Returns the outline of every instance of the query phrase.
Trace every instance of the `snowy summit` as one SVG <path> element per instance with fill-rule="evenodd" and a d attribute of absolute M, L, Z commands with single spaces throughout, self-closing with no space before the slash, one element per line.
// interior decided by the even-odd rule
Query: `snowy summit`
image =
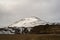
<path fill-rule="evenodd" d="M 19 19 L 21 20 L 17 21 L 14 23 L 8 26 L 11 27 L 32 27 L 40 25 L 44 25 L 48 23 L 42 20 L 37 17 L 28 17 L 30 18 Z"/>

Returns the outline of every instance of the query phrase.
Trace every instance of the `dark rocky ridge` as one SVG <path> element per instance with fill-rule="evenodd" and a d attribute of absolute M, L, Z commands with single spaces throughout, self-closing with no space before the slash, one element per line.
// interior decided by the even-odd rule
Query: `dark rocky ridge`
<path fill-rule="evenodd" d="M 47 25 L 40 25 L 33 27 L 10 27 L 0 28 L 0 34 L 60 34 L 60 25 L 51 25 L 45 24 Z"/>

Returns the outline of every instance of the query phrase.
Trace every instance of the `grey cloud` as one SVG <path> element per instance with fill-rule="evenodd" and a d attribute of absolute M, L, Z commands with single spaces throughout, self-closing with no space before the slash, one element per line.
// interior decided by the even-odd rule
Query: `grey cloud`
<path fill-rule="evenodd" d="M 60 14 L 59 16 L 60 12 L 60 4 L 59 0 L 12 0 L 8 1 L 10 0 L 6 1 L 8 0 L 5 1 L 3 0 L 2 3 L 0 1 L 0 26 L 6 26 L 16 21 L 17 20 L 18 20 L 22 18 L 33 16 L 36 16 L 46 21 L 53 22 L 60 22 L 59 19 L 60 21 Z M 5 2 L 5 6 L 4 4 Z M 11 3 L 10 4 L 10 2 L 11 2 Z M 8 4 L 7 5 L 7 3 L 8 3 Z"/>

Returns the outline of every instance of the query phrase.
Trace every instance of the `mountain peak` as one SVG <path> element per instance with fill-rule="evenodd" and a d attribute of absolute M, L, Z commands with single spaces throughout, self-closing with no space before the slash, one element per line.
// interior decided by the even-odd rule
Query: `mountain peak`
<path fill-rule="evenodd" d="M 18 21 L 17 21 L 14 23 L 8 26 L 11 27 L 33 27 L 39 25 L 44 25 L 48 23 L 44 21 L 37 17 L 33 16 L 32 17 L 21 19 Z"/>

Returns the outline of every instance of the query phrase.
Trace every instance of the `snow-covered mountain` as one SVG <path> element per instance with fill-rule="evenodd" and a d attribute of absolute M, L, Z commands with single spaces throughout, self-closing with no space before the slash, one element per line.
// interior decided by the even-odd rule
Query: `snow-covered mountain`
<path fill-rule="evenodd" d="M 50 28 L 52 24 L 55 25 L 55 23 L 50 23 L 40 19 L 41 18 L 35 17 L 30 17 L 28 18 L 20 19 L 20 20 L 15 22 L 7 27 L 1 28 L 0 29 L 0 34 L 24 34 L 37 33 L 43 33 L 48 32 L 45 30 Z M 47 29 L 46 24 L 49 24 L 50 26 L 49 25 Z M 42 26 L 42 31 L 41 29 Z M 53 27 L 55 27 L 54 25 Z M 59 23 L 58 22 L 58 24 L 59 24 Z M 41 25 L 41 26 L 40 27 L 40 25 Z M 56 27 L 57 27 L 57 26 L 56 25 Z M 58 27 L 59 27 L 59 26 L 58 25 Z M 46 28 L 45 29 L 45 27 L 46 27 Z M 37 30 L 38 29 L 40 30 Z M 43 31 L 44 30 L 46 31 Z M 48 29 L 48 31 L 49 31 L 49 30 Z"/>
<path fill-rule="evenodd" d="M 11 27 L 34 27 L 35 26 L 48 24 L 48 22 L 44 21 L 37 17 L 28 17 L 30 18 L 19 19 L 21 20 L 17 21 L 14 23 L 8 26 Z"/>

